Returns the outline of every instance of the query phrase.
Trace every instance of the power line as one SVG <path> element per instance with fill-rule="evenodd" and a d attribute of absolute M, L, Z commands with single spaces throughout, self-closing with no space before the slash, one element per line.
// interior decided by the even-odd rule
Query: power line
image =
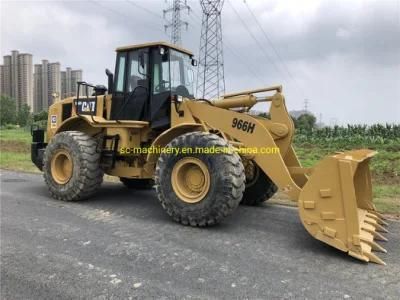
<path fill-rule="evenodd" d="M 248 4 L 246 0 L 243 0 L 244 3 L 256 23 L 273 50 L 278 58 L 281 62 L 286 72 L 292 80 L 296 85 L 298 89 L 302 91 L 304 94 L 304 92 L 300 86 L 298 84 L 296 80 L 292 75 L 284 60 L 282 58 L 277 50 L 274 45 L 272 41 L 264 29 L 261 25 L 253 11 Z"/>
<path fill-rule="evenodd" d="M 255 77 L 263 84 L 264 80 L 261 75 L 257 72 L 255 68 L 253 69 L 249 62 L 244 60 L 242 56 L 235 51 L 232 49 L 234 49 L 231 45 L 230 40 L 225 37 L 224 36 L 224 40 L 222 42 L 224 49 L 225 50 L 234 57 L 235 57 L 238 62 L 242 65 Z M 200 23 L 201 19 L 195 10 L 192 7 L 191 14 L 189 15 L 193 16 L 192 21 L 194 21 L 199 28 L 202 27 Z"/>
<path fill-rule="evenodd" d="M 123 14 L 118 11 L 106 6 L 105 6 L 98 1 L 93 0 L 89 0 L 91 3 L 106 10 L 122 17 L 129 20 L 132 23 L 133 18 L 130 16 Z M 156 27 L 150 26 L 146 24 L 146 27 L 149 29 L 156 31 L 161 31 L 158 27 L 156 30 Z M 136 23 L 135 25 L 137 25 Z"/>
<path fill-rule="evenodd" d="M 142 10 L 147 12 L 148 13 L 161 19 L 163 19 L 163 16 L 159 14 L 138 4 L 129 0 L 124 0 L 131 5 L 136 7 Z"/>
<path fill-rule="evenodd" d="M 243 26 L 249 34 L 250 36 L 256 43 L 264 55 L 265 55 L 269 62 L 273 65 L 276 70 L 276 71 L 280 72 L 280 70 L 276 64 L 276 63 L 272 61 L 272 60 L 269 56 L 265 51 L 262 45 L 255 35 L 253 34 L 248 26 L 234 7 L 230 2 L 229 0 L 227 2 L 236 15 Z"/>
<path fill-rule="evenodd" d="M 242 56 L 234 51 L 232 46 L 227 42 L 230 41 L 226 39 L 223 41 L 224 47 L 227 51 L 229 53 L 233 56 L 237 58 L 238 62 L 240 63 L 248 69 L 248 71 L 260 80 L 260 82 L 263 82 L 262 76 L 259 75 L 255 70 L 251 68 L 249 64 L 243 60 Z M 164 20 L 163 16 L 136 3 L 129 0 L 124 0 L 129 4 L 146 12 L 162 20 Z M 94 0 L 88 0 L 93 4 L 105 10 L 107 10 L 115 14 L 122 16 L 122 17 L 131 19 L 130 17 L 115 10 L 105 6 Z M 200 18 L 198 14 L 195 10 L 191 9 L 190 17 L 191 16 L 194 18 L 190 18 L 194 21 L 196 27 L 201 30 Z M 157 29 L 154 27 L 150 28 L 155 31 L 161 31 L 161 29 Z"/>

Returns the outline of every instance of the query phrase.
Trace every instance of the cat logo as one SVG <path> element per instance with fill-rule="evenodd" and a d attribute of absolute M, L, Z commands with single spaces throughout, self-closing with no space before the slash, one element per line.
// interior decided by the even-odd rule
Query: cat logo
<path fill-rule="evenodd" d="M 97 105 L 96 100 L 84 99 L 86 100 L 81 99 L 83 100 L 77 100 L 75 104 L 77 108 L 77 112 L 78 114 L 89 115 L 93 115 L 96 113 L 96 109 Z"/>
<path fill-rule="evenodd" d="M 88 102 L 82 102 L 81 111 L 84 112 L 95 112 L 95 101 L 92 101 Z"/>

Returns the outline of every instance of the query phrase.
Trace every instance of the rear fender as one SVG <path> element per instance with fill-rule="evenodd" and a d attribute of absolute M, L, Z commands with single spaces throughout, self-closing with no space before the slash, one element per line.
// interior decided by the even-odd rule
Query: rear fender
<path fill-rule="evenodd" d="M 54 135 L 60 132 L 77 130 L 75 131 L 78 131 L 83 132 L 91 136 L 92 136 L 101 132 L 103 128 L 97 128 L 92 126 L 86 119 L 76 116 L 77 117 L 72 117 L 66 120 L 62 123 L 60 125 L 57 129 L 53 135 Z M 47 138 L 49 139 L 53 136 L 51 136 Z"/>

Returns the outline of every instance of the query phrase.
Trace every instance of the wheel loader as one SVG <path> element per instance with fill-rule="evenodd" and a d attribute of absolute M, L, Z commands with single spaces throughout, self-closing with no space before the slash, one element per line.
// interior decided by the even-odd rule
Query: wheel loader
<path fill-rule="evenodd" d="M 33 141 L 31 151 L 32 161 L 42 171 L 51 196 L 62 201 L 77 201 L 93 196 L 101 184 L 104 174 L 118 177 L 127 188 L 142 189 L 155 187 L 158 198 L 166 213 L 175 221 L 189 226 L 207 226 L 217 224 L 235 211 L 239 204 L 257 205 L 269 199 L 279 190 L 297 203 L 301 221 L 306 230 L 315 238 L 365 262 L 384 263 L 374 252 L 387 251 L 374 241 L 387 239 L 380 232 L 387 232 L 384 217 L 376 211 L 372 201 L 372 191 L 369 161 L 376 152 L 366 149 L 335 153 L 325 158 L 313 168 L 302 168 L 292 145 L 295 130 L 293 122 L 287 110 L 281 85 L 227 94 L 217 99 L 196 99 L 193 90 L 193 67 L 197 63 L 190 51 L 164 42 L 157 42 L 116 48 L 115 74 L 107 69 L 108 86 L 94 86 L 84 82 L 77 82 L 77 96 L 58 100 L 49 107 L 47 130 L 39 128 L 32 130 Z M 269 102 L 269 118 L 251 115 L 250 109 L 259 102 Z M 82 90 L 93 89 L 93 95 L 82 96 Z M 278 151 L 261 151 L 265 149 L 277 149 Z"/>

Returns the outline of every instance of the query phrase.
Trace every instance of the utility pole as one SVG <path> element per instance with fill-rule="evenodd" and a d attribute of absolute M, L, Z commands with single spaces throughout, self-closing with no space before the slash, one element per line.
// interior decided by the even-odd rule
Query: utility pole
<path fill-rule="evenodd" d="M 188 22 L 181 20 L 181 10 L 187 10 L 188 15 L 191 9 L 187 4 L 187 0 L 172 0 L 172 5 L 169 5 L 169 7 L 163 11 L 164 19 L 168 13 L 170 17 L 168 21 L 164 26 L 165 30 L 166 31 L 170 30 L 170 42 L 177 45 L 181 45 L 182 41 L 181 36 L 181 31 L 182 33 L 181 27 L 185 25 L 186 31 L 188 27 Z"/>
<path fill-rule="evenodd" d="M 200 42 L 199 61 L 197 81 L 197 95 L 199 98 L 210 99 L 220 98 L 225 92 L 224 67 L 222 36 L 221 15 L 224 0 L 199 0 L 202 8 L 202 25 Z"/>

